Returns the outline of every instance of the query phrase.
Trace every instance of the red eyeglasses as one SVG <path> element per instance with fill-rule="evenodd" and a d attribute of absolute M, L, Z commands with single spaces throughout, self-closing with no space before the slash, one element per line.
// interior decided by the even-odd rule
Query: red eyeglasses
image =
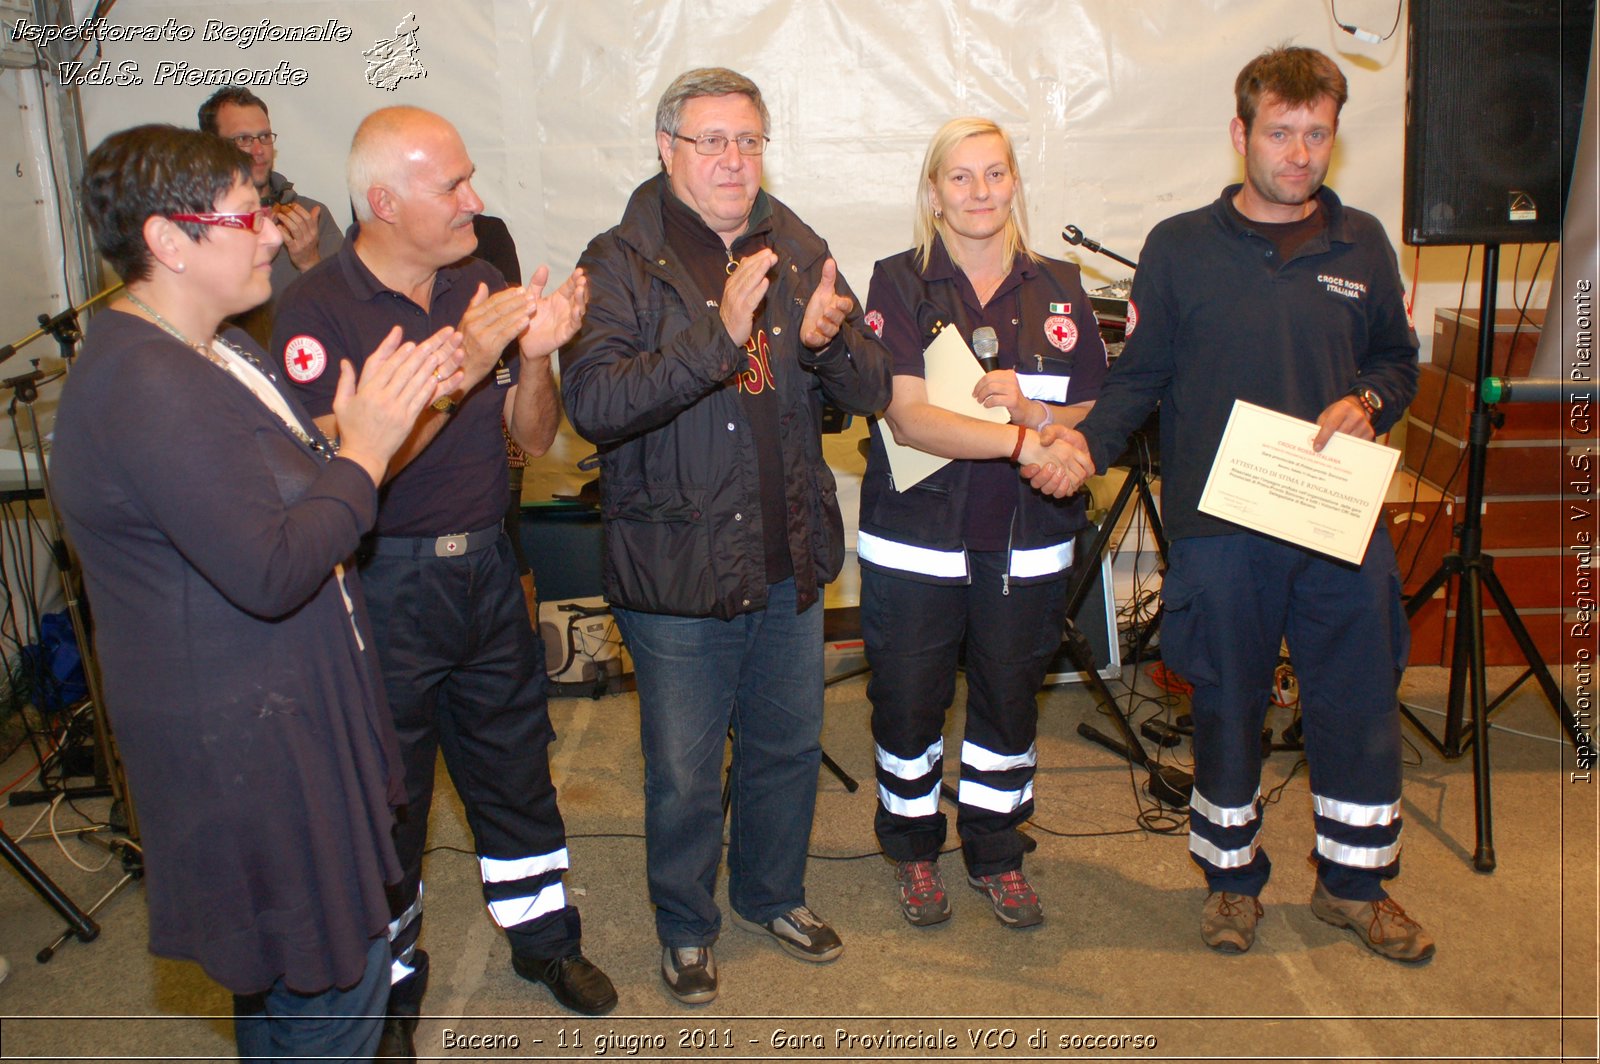
<path fill-rule="evenodd" d="M 212 212 L 192 214 L 172 214 L 167 216 L 170 220 L 260 233 L 273 212 L 270 208 L 263 207 L 247 213 L 220 213 Z"/>

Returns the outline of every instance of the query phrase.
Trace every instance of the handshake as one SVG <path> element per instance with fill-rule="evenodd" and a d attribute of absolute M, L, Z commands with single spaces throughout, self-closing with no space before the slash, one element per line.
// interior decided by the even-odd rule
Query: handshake
<path fill-rule="evenodd" d="M 1095 473 L 1095 467 L 1085 440 L 1076 429 L 1049 423 L 1037 433 L 1028 432 L 1018 457 L 1020 475 L 1037 491 L 1056 498 L 1061 498 L 1077 492 L 1084 481 Z"/>

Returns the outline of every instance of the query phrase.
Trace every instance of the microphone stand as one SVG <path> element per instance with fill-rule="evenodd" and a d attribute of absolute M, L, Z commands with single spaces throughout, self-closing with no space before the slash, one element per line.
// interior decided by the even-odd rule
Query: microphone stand
<path fill-rule="evenodd" d="M 1086 236 L 1078 226 L 1068 224 L 1062 231 L 1062 238 L 1070 245 L 1084 247 L 1094 253 L 1100 254 L 1132 269 L 1137 269 L 1136 262 L 1106 248 L 1100 243 Z"/>
<path fill-rule="evenodd" d="M 137 824 L 116 747 L 108 725 L 98 668 L 79 596 L 80 583 L 53 498 L 44 446 L 35 409 L 39 382 L 46 374 L 36 369 L 0 382 L 14 391 L 12 411 L 19 402 L 25 407 L 52 535 L 51 548 L 82 663 L 94 729 L 98 778 L 103 775 L 109 786 L 70 790 L 66 794 L 109 794 L 113 799 L 113 821 L 118 807 L 125 815 L 121 828 L 130 838 L 104 843 L 109 851 L 120 852 L 123 875 L 86 913 L 69 899 L 4 831 L 0 829 L 0 854 L 69 922 L 65 932 L 36 955 L 39 963 L 46 963 L 70 936 L 88 943 L 97 937 L 100 929 L 91 917 L 118 892 L 143 874 L 142 855 L 137 846 Z M 64 361 L 70 366 L 82 335 L 78 322 L 79 312 L 123 288 L 120 283 L 54 316 L 39 315 L 40 328 L 17 342 L 0 347 L 0 363 L 25 346 L 47 334 L 56 338 Z M 52 797 L 28 794 L 12 796 L 13 804 Z"/>
<path fill-rule="evenodd" d="M 94 657 L 91 636 L 81 608 L 80 587 L 72 554 L 68 549 L 51 488 L 44 445 L 35 408 L 39 382 L 46 374 L 37 370 L 0 381 L 0 386 L 13 389 L 12 413 L 20 402 L 27 412 L 33 447 L 51 529 L 50 546 L 83 668 L 92 714 L 96 750 L 95 787 L 61 789 L 69 798 L 111 796 L 115 807 L 126 812 L 125 828 L 130 837 L 137 838 L 136 823 L 121 772 L 119 758 L 105 718 L 98 666 Z M 53 316 L 39 314 L 40 328 L 15 343 L 0 347 L 0 364 L 35 340 L 49 334 L 56 339 L 62 360 L 70 366 L 82 335 L 78 313 L 124 289 L 120 282 Z M 9 802 L 14 806 L 52 800 L 56 795 L 46 790 L 13 794 Z M 25 478 L 28 458 L 20 455 Z"/>
<path fill-rule="evenodd" d="M 84 302 L 60 312 L 54 316 L 40 314 L 37 319 L 40 327 L 14 343 L 0 346 L 0 363 L 5 362 L 24 347 L 45 335 L 54 335 L 60 346 L 63 360 L 70 362 L 75 354 L 75 347 L 82 334 L 78 324 L 78 313 L 119 292 L 125 287 L 121 281 L 92 296 Z"/>
<path fill-rule="evenodd" d="M 1076 615 L 1085 600 L 1116 527 L 1130 502 L 1138 496 L 1164 566 L 1167 544 L 1144 464 L 1134 461 L 1113 504 L 1097 532 L 1085 557 L 1078 559 L 1068 598 L 1063 648 L 1085 678 L 1116 727 L 1121 739 L 1106 735 L 1086 722 L 1079 722 L 1078 733 L 1148 772 L 1148 793 L 1163 805 L 1180 810 L 1188 807 L 1194 777 L 1173 766 L 1161 764 L 1148 754 L 1099 671 L 1092 647 L 1076 623 Z M 1138 263 L 1108 249 L 1086 235 L 1075 225 L 1066 225 L 1061 237 L 1072 246 L 1081 246 L 1136 270 Z M 1159 622 L 1159 612 L 1147 630 L 1138 637 L 1142 644 Z"/>

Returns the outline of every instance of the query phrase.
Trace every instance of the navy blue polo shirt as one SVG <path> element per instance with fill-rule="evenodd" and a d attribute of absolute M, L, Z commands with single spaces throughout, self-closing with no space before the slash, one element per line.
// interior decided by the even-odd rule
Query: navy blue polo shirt
<path fill-rule="evenodd" d="M 313 418 L 331 413 L 340 359 L 348 359 L 357 371 L 394 325 L 401 325 L 405 341 L 422 341 L 445 325 L 457 326 L 480 282 L 492 293 L 507 286 L 498 269 L 472 256 L 437 273 L 428 311 L 382 284 L 356 253 L 354 226 L 337 255 L 321 262 L 288 287 L 280 303 L 270 349 Z M 488 528 L 503 518 L 507 503 L 508 468 L 501 422 L 507 390 L 515 381 L 519 359 L 512 357 L 481 381 L 430 444 L 381 490 L 376 532 L 385 536 L 438 536 Z"/>

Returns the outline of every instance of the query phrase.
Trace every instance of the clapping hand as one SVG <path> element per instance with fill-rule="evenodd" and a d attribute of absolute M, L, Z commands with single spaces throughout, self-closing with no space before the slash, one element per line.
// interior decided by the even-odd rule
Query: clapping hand
<path fill-rule="evenodd" d="M 436 399 L 462 386 L 463 335 L 447 326 L 420 343 L 401 342 L 401 329 L 396 325 L 365 361 L 359 376 L 348 360 L 342 360 L 332 408 L 341 436 L 340 456 L 356 462 L 371 475 L 375 485 L 382 482 L 389 460 L 409 436 L 421 411 Z"/>
<path fill-rule="evenodd" d="M 480 283 L 457 327 L 463 338 L 465 376 L 462 385 L 469 390 L 486 376 L 500 359 L 508 345 L 527 330 L 537 310 L 538 293 L 522 286 L 508 287 L 490 296 L 487 284 Z"/>
<path fill-rule="evenodd" d="M 748 343 L 754 326 L 754 316 L 770 285 L 767 274 L 778 261 L 776 253 L 764 247 L 741 260 L 725 283 L 719 307 L 719 313 L 732 343 L 742 348 Z"/>
<path fill-rule="evenodd" d="M 587 277 L 581 269 L 576 269 L 558 289 L 547 296 L 543 293 L 549 277 L 548 266 L 540 266 L 528 281 L 527 290 L 532 294 L 534 309 L 532 320 L 519 339 L 520 352 L 525 359 L 547 358 L 577 333 L 587 307 L 588 291 Z"/>
<path fill-rule="evenodd" d="M 317 264 L 321 259 L 318 237 L 318 223 L 322 209 L 320 205 L 312 207 L 310 211 L 297 203 L 278 204 L 273 213 L 273 220 L 283 234 L 283 245 L 296 269 L 303 272 Z"/>
<path fill-rule="evenodd" d="M 800 337 L 802 344 L 814 350 L 824 348 L 833 341 L 854 305 L 853 299 L 837 292 L 837 265 L 830 256 L 824 263 L 818 285 L 807 303 L 802 322 Z"/>

